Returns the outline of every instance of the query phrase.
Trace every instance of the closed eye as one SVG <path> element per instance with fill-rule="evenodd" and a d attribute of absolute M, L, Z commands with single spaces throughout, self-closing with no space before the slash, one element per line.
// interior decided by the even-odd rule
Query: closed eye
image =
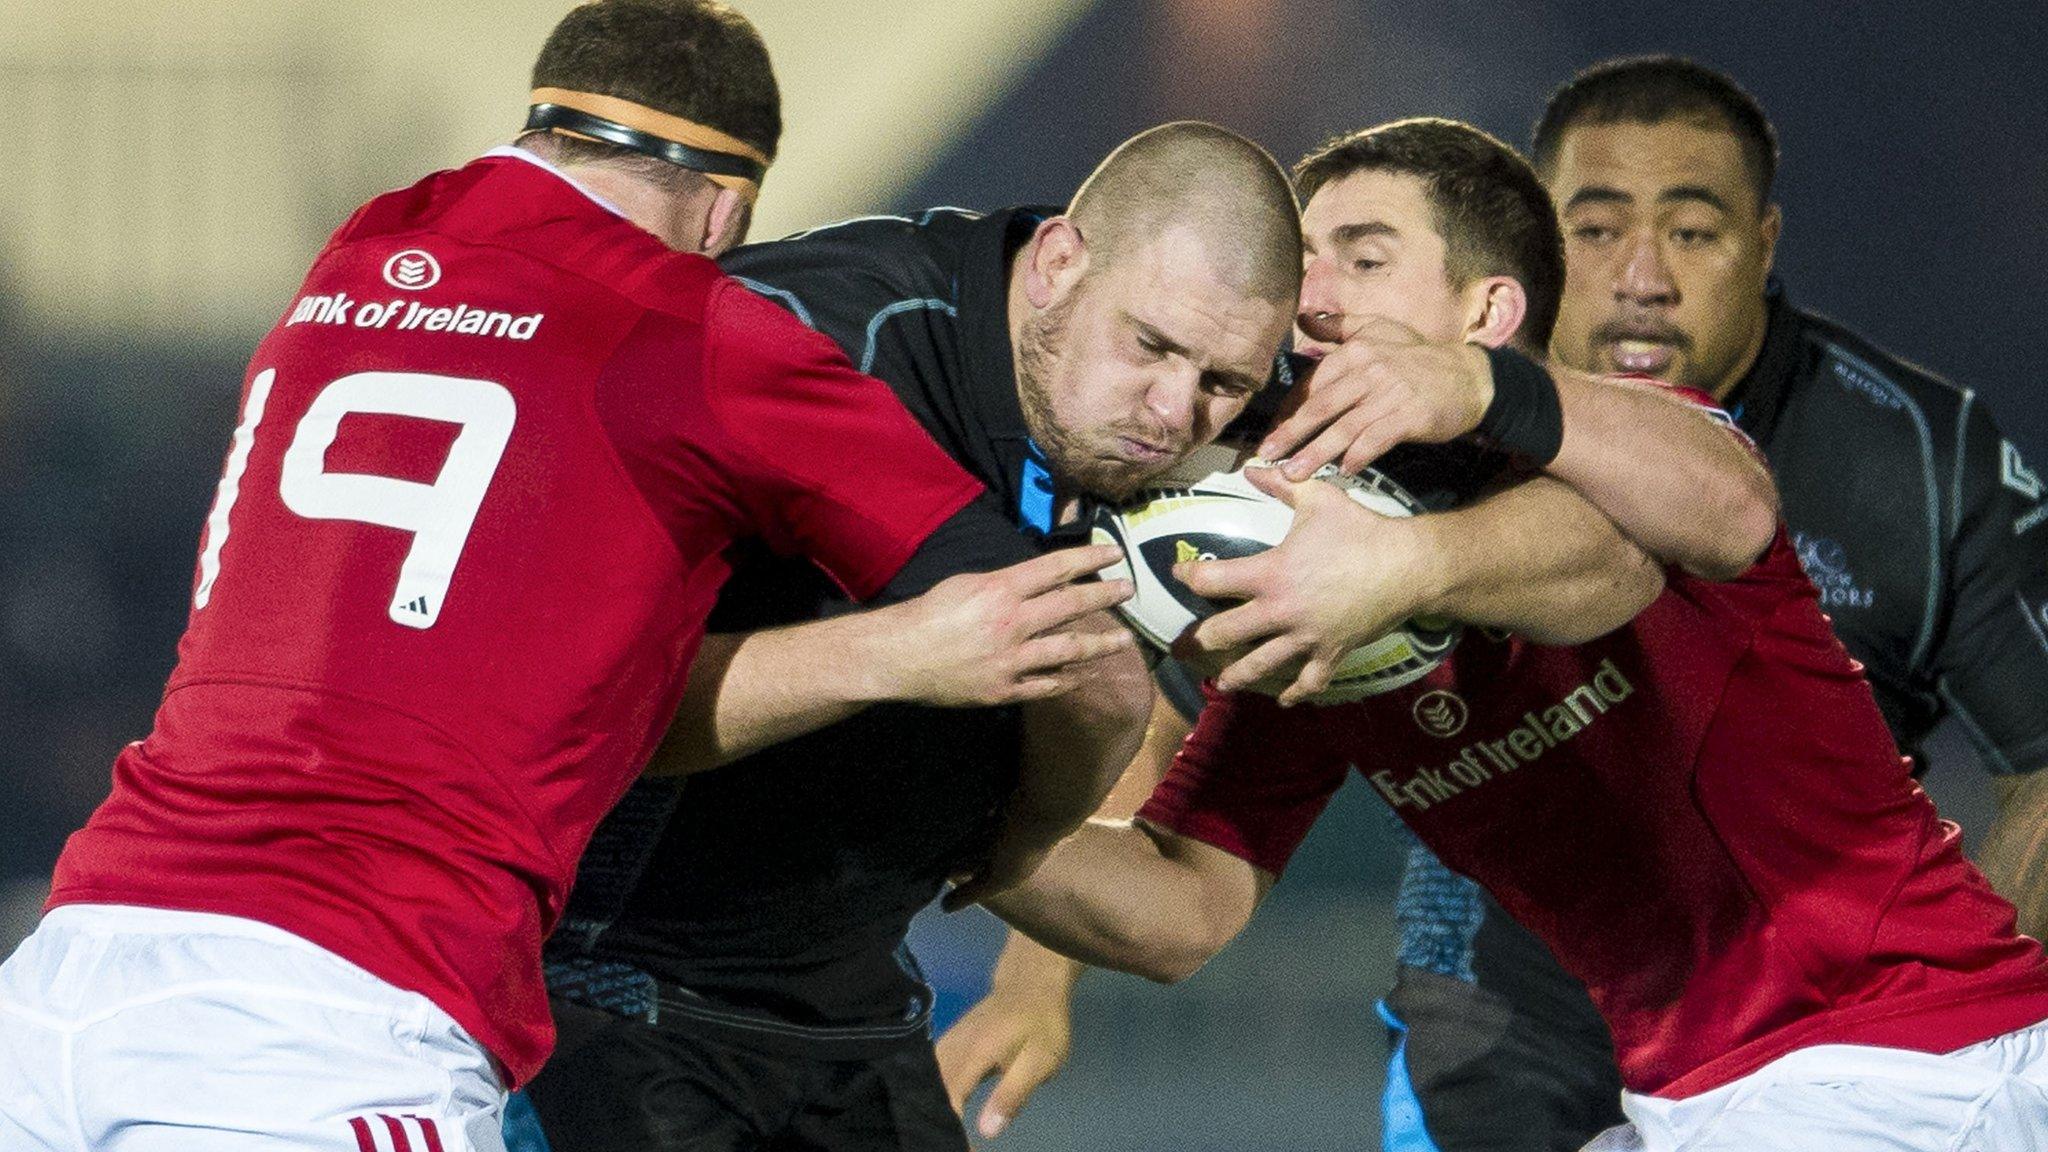
<path fill-rule="evenodd" d="M 1202 374 L 1201 387 L 1207 394 L 1230 400 L 1235 400 L 1250 397 L 1264 387 L 1265 381 L 1251 378 L 1235 372 L 1221 371 L 1212 371 Z"/>

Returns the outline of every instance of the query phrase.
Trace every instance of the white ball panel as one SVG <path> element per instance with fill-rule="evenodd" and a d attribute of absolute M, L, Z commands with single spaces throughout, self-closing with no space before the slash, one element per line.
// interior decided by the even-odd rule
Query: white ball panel
<path fill-rule="evenodd" d="M 1119 543 L 1127 556 L 1114 570 L 1134 580 L 1134 596 L 1118 610 L 1146 640 L 1165 650 L 1196 621 L 1194 615 L 1168 587 L 1171 561 L 1191 556 L 1155 557 L 1142 563 L 1130 561 L 1134 554 L 1142 558 L 1149 542 L 1202 536 L 1235 538 L 1255 547 L 1240 549 L 1242 555 L 1279 543 L 1291 526 L 1293 513 L 1286 505 L 1255 488 L 1241 469 L 1197 474 L 1198 468 L 1240 463 L 1243 453 L 1211 447 L 1183 464 L 1119 511 L 1109 514 L 1114 532 L 1098 526 L 1093 534 L 1099 542 Z M 1430 672 L 1454 643 L 1457 635 L 1411 624 L 1352 650 L 1338 666 L 1330 688 L 1312 699 L 1318 704 L 1339 703 L 1405 686 Z M 1422 511 L 1415 501 L 1390 480 L 1376 473 L 1351 478 L 1328 466 L 1317 477 L 1341 485 L 1356 502 L 1381 516 L 1408 517 Z"/>

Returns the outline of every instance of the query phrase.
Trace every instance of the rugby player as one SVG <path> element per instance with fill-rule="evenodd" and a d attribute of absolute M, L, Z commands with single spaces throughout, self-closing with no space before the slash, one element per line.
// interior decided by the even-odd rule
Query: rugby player
<path fill-rule="evenodd" d="M 1032 803 L 1019 778 L 1084 766 L 1092 779 L 1113 780 L 1137 749 L 1154 697 L 1136 654 L 1050 706 L 830 709 L 833 682 L 857 675 L 829 638 L 845 598 L 812 573 L 770 556 L 752 556 L 726 591 L 674 731 L 698 734 L 662 750 L 656 772 L 699 776 L 642 783 L 595 838 L 566 927 L 550 947 L 554 1010 L 565 1036 L 561 1057 L 530 1089 L 539 1128 L 516 1131 L 515 1148 L 589 1149 L 807 1147 L 964 1147 L 964 1139 L 934 1070 L 928 1034 L 930 995 L 903 943 L 909 919 L 953 876 L 976 867 Z M 931 554 L 946 572 L 976 572 L 1031 557 L 1059 542 L 1060 509 L 1084 488 L 1122 493 L 1216 434 L 1262 386 L 1293 311 L 1298 281 L 1298 216 L 1283 172 L 1256 146 L 1211 125 L 1181 124 L 1146 132 L 1109 157 L 1065 212 L 1014 210 L 984 215 L 951 209 L 851 221 L 732 253 L 727 270 L 836 341 L 857 364 L 886 380 L 941 444 L 989 489 L 982 503 L 1005 533 Z M 1141 337 L 1171 350 L 1143 359 L 1131 355 Z M 894 461 L 849 444 L 877 472 Z"/>
<path fill-rule="evenodd" d="M 1682 58 L 1614 60 L 1592 67 L 1556 92 L 1536 129 L 1532 154 L 1563 215 L 1568 277 L 1552 354 L 1577 368 L 1649 374 L 1714 395 L 1772 461 L 1795 547 L 1843 644 L 1861 662 L 1898 745 L 1924 767 L 1921 745 L 1944 716 L 1958 717 L 1993 779 L 2000 807 L 1976 857 L 1986 879 L 2018 907 L 2020 930 L 2039 937 L 2048 920 L 2043 830 L 2048 822 L 2048 651 L 2037 616 L 2048 599 L 2048 542 L 2039 481 L 1975 395 L 1903 362 L 1839 325 L 1796 307 L 1770 271 L 1783 216 L 1770 197 L 1779 149 L 1766 112 L 1729 77 Z M 1385 1009 L 1406 1034 L 1389 1089 L 1388 1152 L 1484 1152 L 1572 1148 L 1620 1118 L 1613 1045 L 1590 1000 L 1539 943 L 1472 885 L 1416 850 L 1396 909 L 1403 926 L 1402 965 Z"/>
<path fill-rule="evenodd" d="M 561 1057 L 532 1086 L 542 1129 L 556 1151 L 656 1147 L 690 1138 L 693 1147 L 964 1148 L 964 1134 L 937 1076 L 927 1030 L 931 997 L 903 943 L 909 918 L 986 847 L 1019 769 L 1046 752 L 1028 713 L 877 709 L 793 740 L 794 729 L 814 718 L 793 686 L 815 676 L 819 650 L 800 643 L 811 623 L 771 631 L 788 664 L 759 659 L 724 674 L 712 718 L 777 715 L 756 734 L 789 741 L 674 789 L 645 784 L 597 838 L 569 924 L 554 943 L 556 1011 L 566 1036 Z M 983 216 L 951 209 L 855 221 L 733 253 L 728 268 L 840 340 L 854 360 L 892 382 L 942 443 L 1004 499 L 1023 553 L 1039 548 L 1080 493 L 1124 494 L 1220 430 L 1250 402 L 1294 311 L 1300 240 L 1291 191 L 1276 164 L 1248 142 L 1207 125 L 1166 125 L 1125 144 L 1083 186 L 1066 212 L 1013 210 Z M 1597 511 L 1562 489 L 1504 507 L 1582 545 L 1559 553 L 1589 636 L 1634 612 L 1616 586 L 1634 583 L 1638 606 L 1654 593 L 1656 574 Z M 735 625 L 788 624 L 835 610 L 815 586 L 772 595 L 773 581 L 751 580 L 726 593 Z M 1387 367 L 1429 374 L 1464 361 L 1414 340 L 1386 345 Z M 1067 736 L 1065 753 L 1130 760 L 1131 744 Z M 1490 540 L 1496 509 L 1485 502 L 1442 524 Z M 1512 602 L 1531 565 L 1503 563 L 1490 596 Z M 1682 459 L 1701 423 L 1688 413 L 1672 425 L 1671 454 Z M 734 753 L 762 743 L 734 729 L 696 746 Z M 743 655 L 761 632 L 725 640 Z"/>
<path fill-rule="evenodd" d="M 1868 687 L 1831 633 L 1785 533 L 1762 539 L 1734 520 L 1723 525 L 1757 563 L 1719 583 L 1672 565 L 1665 592 L 1626 628 L 1587 644 L 1548 648 L 1517 637 L 1471 632 L 1444 665 L 1413 686 L 1353 704 L 1290 712 L 1257 693 L 1215 693 L 1171 771 L 1134 823 L 1093 823 L 1062 844 L 1030 881 L 988 903 L 1014 925 L 1078 959 L 1173 981 L 1187 975 L 1240 931 L 1327 800 L 1354 766 L 1423 842 L 1490 891 L 1589 986 L 1616 1039 L 1629 1123 L 1600 1137 L 1600 1149 L 1996 1149 L 2033 1147 L 2048 1118 L 2048 968 L 2036 943 L 2013 932 L 2013 911 L 1962 858 L 1953 827 L 1940 822 L 1893 745 Z M 1302 167 L 1311 235 L 1332 221 L 1399 218 L 1402 183 L 1344 177 L 1345 156 L 1384 156 L 1373 137 L 1415 130 L 1398 124 L 1333 146 Z M 1390 274 L 1332 273 L 1334 312 L 1406 307 L 1397 266 Z M 1190 583 L 1210 591 L 1242 587 L 1243 560 L 1191 566 Z"/>
<path fill-rule="evenodd" d="M 871 597 L 982 493 L 875 379 L 856 373 L 834 345 L 721 273 L 709 258 L 738 240 L 780 132 L 777 91 L 759 35 L 728 7 L 700 0 L 607 0 L 577 8 L 556 27 L 537 59 L 529 127 L 543 134 L 369 202 L 336 233 L 247 369 L 242 413 L 199 555 L 189 624 L 152 733 L 119 754 L 111 795 L 61 854 L 45 920 L 0 970 L 0 1146 L 12 1150 L 497 1149 L 503 1089 L 533 1076 L 553 1041 L 539 961 L 589 831 L 645 765 L 675 708 L 731 543 L 752 536 L 813 559 L 854 597 Z M 1075 662 L 1125 646 L 1058 628 L 1116 595 L 1063 584 L 1101 558 L 1078 552 L 990 585 L 906 659 L 916 699 L 994 689 L 996 700 L 1041 694 Z M 886 473 L 847 466 L 840 446 L 856 442 L 892 462 Z M 1036 615 L 1061 641 L 1051 657 L 1010 622 Z"/>

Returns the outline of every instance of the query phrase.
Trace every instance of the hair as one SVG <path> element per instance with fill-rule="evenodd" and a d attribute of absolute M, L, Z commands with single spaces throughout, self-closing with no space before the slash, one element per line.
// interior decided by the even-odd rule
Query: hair
<path fill-rule="evenodd" d="M 1664 55 L 1613 59 L 1592 65 L 1553 92 L 1532 133 L 1532 155 L 1538 170 L 1551 175 L 1565 134 L 1579 125 L 1622 123 L 1658 124 L 1676 120 L 1732 133 L 1742 147 L 1759 206 L 1769 201 L 1779 160 L 1777 133 L 1759 102 L 1726 74 L 1683 57 Z"/>
<path fill-rule="evenodd" d="M 1111 153 L 1079 188 L 1068 209 L 1094 260 L 1113 261 L 1175 227 L 1194 229 L 1205 241 L 1211 263 L 1233 288 L 1264 299 L 1291 299 L 1299 290 L 1302 254 L 1299 209 L 1284 171 L 1267 151 L 1244 137 L 1214 124 L 1183 120 L 1162 125 L 1134 136 Z"/>
<path fill-rule="evenodd" d="M 1416 118 L 1393 122 L 1333 139 L 1303 158 L 1294 168 L 1296 188 L 1304 203 L 1324 186 L 1362 171 L 1385 172 L 1420 178 L 1436 230 L 1446 245 L 1445 272 L 1452 285 L 1460 288 L 1487 276 L 1509 276 L 1522 285 L 1527 298 L 1527 312 L 1516 338 L 1534 348 L 1546 347 L 1556 320 L 1564 282 L 1563 241 L 1552 200 L 1531 166 L 1508 145 L 1469 124 L 1440 118 Z"/>
<path fill-rule="evenodd" d="M 774 157 L 782 130 L 779 94 L 765 42 L 747 19 L 719 0 L 591 0 L 571 10 L 552 30 L 533 67 L 532 86 L 562 88 L 624 99 L 722 131 Z M 562 163 L 610 162 L 655 178 L 696 175 L 613 144 L 552 135 L 544 137 L 550 157 Z"/>

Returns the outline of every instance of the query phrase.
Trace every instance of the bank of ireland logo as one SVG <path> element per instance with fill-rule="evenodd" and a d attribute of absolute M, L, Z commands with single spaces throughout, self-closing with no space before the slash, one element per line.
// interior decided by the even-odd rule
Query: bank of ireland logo
<path fill-rule="evenodd" d="M 433 256 L 424 250 L 414 248 L 401 251 L 390 257 L 383 267 L 383 277 L 391 286 L 408 291 L 420 291 L 435 285 L 442 275 L 440 266 Z"/>
<path fill-rule="evenodd" d="M 1464 729 L 1469 718 L 1469 708 L 1457 694 L 1446 690 L 1433 690 L 1416 699 L 1412 712 L 1417 724 L 1425 732 L 1440 739 L 1454 737 Z"/>

